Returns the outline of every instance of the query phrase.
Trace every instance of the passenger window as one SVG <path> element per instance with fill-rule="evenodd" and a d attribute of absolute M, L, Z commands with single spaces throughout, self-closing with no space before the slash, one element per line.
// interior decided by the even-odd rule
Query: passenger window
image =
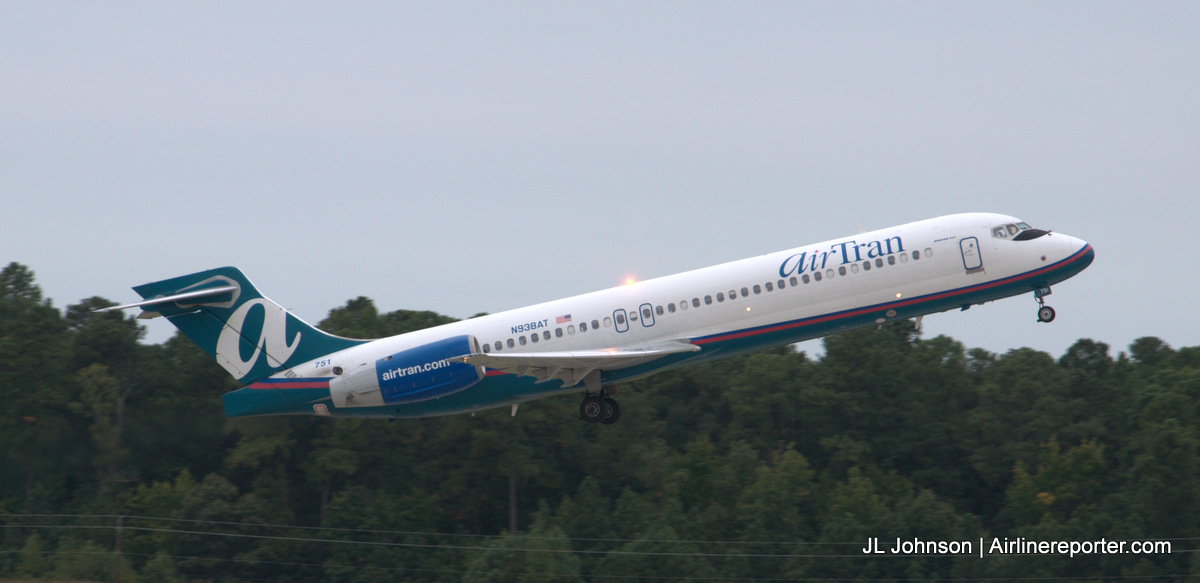
<path fill-rule="evenodd" d="M 636 311 L 629 313 L 629 321 L 634 322 L 638 321 L 638 315 Z"/>
<path fill-rule="evenodd" d="M 519 344 L 524 347 L 527 343 L 526 336 L 522 336 L 518 338 Z"/>
<path fill-rule="evenodd" d="M 733 300 L 737 298 L 737 294 L 736 290 L 731 290 L 728 292 L 728 296 L 730 300 Z"/>
<path fill-rule="evenodd" d="M 912 254 L 912 258 L 915 260 L 919 260 L 920 258 L 920 251 L 913 250 Z"/>
<path fill-rule="evenodd" d="M 579 326 L 580 333 L 581 332 L 586 332 L 588 329 L 588 324 L 585 322 L 581 322 Z"/>
<path fill-rule="evenodd" d="M 551 334 L 549 330 L 543 332 L 543 339 L 546 340 L 550 340 L 551 338 Z M 561 329 L 559 332 L 559 336 L 561 336 Z"/>
<path fill-rule="evenodd" d="M 764 284 L 766 292 L 770 292 L 773 291 L 773 285 L 771 282 L 767 282 Z"/>
<path fill-rule="evenodd" d="M 871 265 L 870 261 L 864 261 L 862 265 L 862 267 L 864 271 L 868 271 L 871 269 Z"/>
<path fill-rule="evenodd" d="M 492 347 L 488 344 L 483 344 L 482 347 L 484 353 L 486 354 L 490 353 Z"/>
<path fill-rule="evenodd" d="M 706 305 L 710 305 L 713 303 L 713 299 L 711 295 L 706 295 L 704 298 L 704 302 Z"/>
<path fill-rule="evenodd" d="M 802 277 L 802 282 L 806 284 L 810 283 L 810 276 L 807 274 L 803 274 Z"/>
<path fill-rule="evenodd" d="M 903 263 L 907 263 L 909 259 L 909 255 L 905 253 L 901 253 L 900 256 L 900 261 L 903 265 Z"/>
<path fill-rule="evenodd" d="M 676 307 L 674 303 L 671 303 L 667 305 L 667 309 L 669 313 L 675 313 L 676 311 Z"/>
<path fill-rule="evenodd" d="M 888 264 L 891 265 L 895 265 L 896 263 L 896 257 L 893 255 L 889 255 L 888 258 Z"/>
<path fill-rule="evenodd" d="M 859 264 L 855 263 L 851 265 L 851 272 L 854 273 L 858 273 L 860 268 L 859 269 Z"/>
<path fill-rule="evenodd" d="M 726 299 L 723 292 L 719 292 L 716 294 L 716 298 L 717 302 L 722 302 Z"/>
<path fill-rule="evenodd" d="M 838 271 L 839 275 L 844 276 L 846 275 L 847 271 L 845 267 L 846 266 L 839 266 Z"/>
<path fill-rule="evenodd" d="M 530 339 L 533 343 L 537 343 L 539 340 L 539 335 L 536 333 L 534 333 L 530 335 Z"/>
<path fill-rule="evenodd" d="M 502 350 L 503 346 L 502 342 L 500 341 L 496 341 L 494 347 L 495 345 L 495 350 L 498 351 Z"/>
<path fill-rule="evenodd" d="M 623 325 L 626 323 L 625 314 L 622 312 L 615 315 L 617 325 Z"/>
<path fill-rule="evenodd" d="M 760 285 L 756 284 L 752 287 L 752 289 L 754 294 L 758 295 L 762 292 Z"/>
<path fill-rule="evenodd" d="M 664 314 L 664 310 L 663 306 L 659 305 L 655 307 L 655 313 L 660 316 Z"/>
<path fill-rule="evenodd" d="M 507 347 L 509 348 L 513 348 L 514 346 L 514 341 L 512 338 L 508 338 L 510 339 L 507 339 Z"/>
<path fill-rule="evenodd" d="M 822 275 L 820 271 L 817 271 L 813 273 L 813 277 L 815 281 L 819 282 L 822 281 Z"/>
<path fill-rule="evenodd" d="M 556 328 L 555 332 L 555 336 L 559 338 L 563 337 L 564 333 L 562 328 Z"/>
<path fill-rule="evenodd" d="M 794 276 L 793 276 L 789 278 L 792 287 L 796 287 L 798 286 L 798 282 L 796 277 Z"/>
<path fill-rule="evenodd" d="M 574 335 L 576 331 L 575 326 L 572 324 L 567 326 L 567 334 L 570 335 Z M 586 324 L 581 323 L 581 326 L 586 326 Z"/>
<path fill-rule="evenodd" d="M 834 277 L 834 273 L 833 269 L 827 269 L 825 273 L 827 279 L 831 279 Z"/>
<path fill-rule="evenodd" d="M 693 306 L 698 308 L 700 306 L 700 302 L 699 298 L 693 298 L 691 302 Z"/>
<path fill-rule="evenodd" d="M 650 307 L 646 307 L 642 309 L 642 316 L 644 320 L 650 320 L 652 319 L 652 315 Z"/>
<path fill-rule="evenodd" d="M 749 292 L 748 288 L 744 287 L 742 288 L 741 289 L 741 296 L 743 297 L 747 297 L 749 296 Z"/>
<path fill-rule="evenodd" d="M 878 269 L 883 267 L 883 260 L 880 258 L 876 258 L 875 261 L 875 265 Z"/>
<path fill-rule="evenodd" d="M 777 288 L 781 290 L 785 288 L 786 284 L 784 280 L 780 279 L 777 283 Z"/>
<path fill-rule="evenodd" d="M 932 249 L 930 248 L 925 248 L 924 251 L 924 258 L 928 258 L 932 256 Z M 915 250 L 914 253 L 915 255 Z M 914 259 L 916 258 L 915 256 Z"/>
<path fill-rule="evenodd" d="M 679 302 L 679 306 L 681 311 L 686 311 L 688 308 L 688 304 L 686 300 Z"/>

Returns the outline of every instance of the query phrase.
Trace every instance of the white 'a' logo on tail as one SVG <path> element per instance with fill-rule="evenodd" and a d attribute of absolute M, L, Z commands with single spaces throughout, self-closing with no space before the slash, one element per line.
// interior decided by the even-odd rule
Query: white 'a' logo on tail
<path fill-rule="evenodd" d="M 301 334 L 297 331 L 289 344 L 286 337 L 286 311 L 278 305 L 265 299 L 260 298 L 248 301 L 240 306 L 232 313 L 222 329 L 217 341 L 216 354 L 218 363 L 235 377 L 241 379 L 252 371 L 262 353 L 266 353 L 268 365 L 272 368 L 277 368 L 287 361 L 299 346 Z M 258 304 L 264 308 L 264 316 L 261 333 L 253 351 L 248 360 L 242 360 L 241 356 L 240 343 L 244 336 L 242 329 L 249 310 Z"/>

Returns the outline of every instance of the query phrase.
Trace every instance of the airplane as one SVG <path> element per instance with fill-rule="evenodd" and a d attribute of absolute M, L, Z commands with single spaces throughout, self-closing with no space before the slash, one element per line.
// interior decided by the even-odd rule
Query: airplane
<path fill-rule="evenodd" d="M 165 317 L 245 386 L 222 396 L 227 417 L 302 414 L 337 417 L 411 418 L 464 413 L 511 405 L 513 416 L 522 402 L 563 393 L 583 393 L 578 415 L 588 423 L 614 424 L 621 416 L 616 384 L 664 370 L 873 325 L 915 318 L 918 329 L 926 315 L 1033 292 L 1039 322 L 1052 322 L 1056 312 L 1043 301 L 1051 286 L 1083 271 L 1094 260 L 1093 246 L 1078 238 L 1037 228 L 1009 215 L 969 212 L 929 219 L 649 280 L 375 340 L 348 339 L 312 327 L 261 294 L 236 267 L 222 267 L 133 287 L 144 300 L 99 311 L 142 308 L 138 318 Z"/>

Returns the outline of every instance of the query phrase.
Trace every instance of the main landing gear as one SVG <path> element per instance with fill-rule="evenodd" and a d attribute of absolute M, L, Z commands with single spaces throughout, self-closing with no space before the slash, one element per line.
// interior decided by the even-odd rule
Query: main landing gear
<path fill-rule="evenodd" d="M 1055 310 L 1051 307 L 1044 304 L 1044 297 L 1052 293 L 1050 287 L 1044 287 L 1034 291 L 1035 298 L 1039 306 L 1037 313 L 1038 317 L 1037 321 L 1048 323 L 1054 320 L 1056 315 Z"/>
<path fill-rule="evenodd" d="M 608 396 L 609 387 L 605 387 L 600 394 L 585 394 L 579 409 L 581 419 L 589 423 L 614 424 L 621 418 L 621 410 L 617 401 Z"/>

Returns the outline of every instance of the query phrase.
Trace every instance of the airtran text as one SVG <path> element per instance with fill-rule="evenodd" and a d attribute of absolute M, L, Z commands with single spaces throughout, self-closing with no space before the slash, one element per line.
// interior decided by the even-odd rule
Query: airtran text
<path fill-rule="evenodd" d="M 904 251 L 902 239 L 898 235 L 889 238 L 864 242 L 849 240 L 830 245 L 829 250 L 807 250 L 791 255 L 782 262 L 779 269 L 780 277 L 820 270 L 832 265 L 840 265 L 877 258 Z"/>

